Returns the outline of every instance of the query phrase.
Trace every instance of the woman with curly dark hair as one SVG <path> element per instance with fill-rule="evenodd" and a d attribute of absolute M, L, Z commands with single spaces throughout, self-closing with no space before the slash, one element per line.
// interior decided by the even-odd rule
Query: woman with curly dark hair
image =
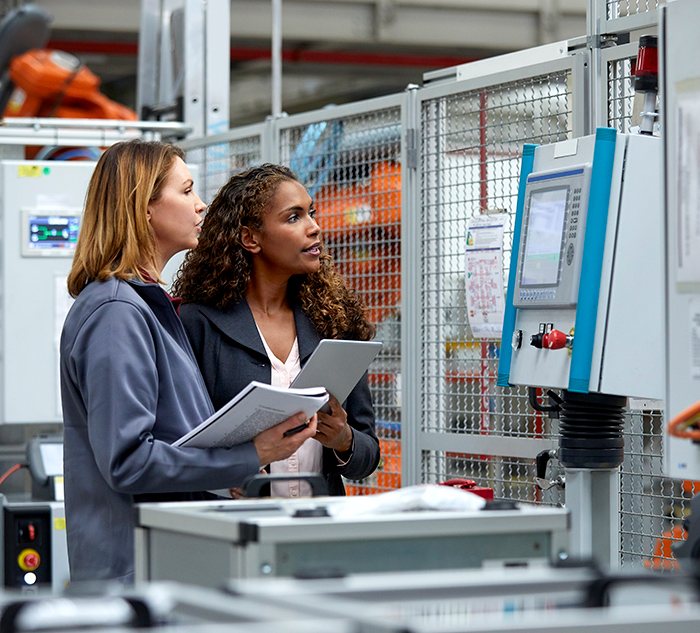
<path fill-rule="evenodd" d="M 321 242 L 312 199 L 293 173 L 284 166 L 265 164 L 232 176 L 212 201 L 202 227 L 198 248 L 189 252 L 172 291 L 184 300 L 181 316 L 215 407 L 220 408 L 252 380 L 288 387 L 322 338 L 371 339 L 375 329 L 367 320 L 363 304 L 333 268 L 332 260 Z M 379 445 L 374 430 L 374 413 L 366 375 L 342 404 L 331 396 L 329 413 L 319 412 L 316 436 L 307 440 L 291 458 L 270 464 L 270 472 L 288 475 L 300 472 L 319 472 L 325 475 L 331 494 L 344 495 L 341 476 L 359 480 L 374 472 L 379 460 Z M 272 481 L 272 495 L 295 497 L 309 493 L 309 486 L 302 481 Z"/>

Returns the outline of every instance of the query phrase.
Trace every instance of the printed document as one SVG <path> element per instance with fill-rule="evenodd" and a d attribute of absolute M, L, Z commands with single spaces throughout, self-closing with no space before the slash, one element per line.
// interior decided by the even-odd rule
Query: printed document
<path fill-rule="evenodd" d="M 504 225 L 509 217 L 505 214 L 475 216 L 469 222 L 467 228 L 467 237 L 465 247 L 465 267 L 466 299 L 469 323 L 475 339 L 497 339 L 501 337 L 504 307 L 503 246 Z"/>
<path fill-rule="evenodd" d="M 191 431 L 173 443 L 174 446 L 181 446 L 202 448 L 219 447 L 230 447 L 252 440 L 256 435 L 296 414 L 303 412 L 310 419 L 330 398 L 325 388 L 308 388 L 302 389 L 275 387 L 268 384 L 253 381 L 223 407 Z"/>

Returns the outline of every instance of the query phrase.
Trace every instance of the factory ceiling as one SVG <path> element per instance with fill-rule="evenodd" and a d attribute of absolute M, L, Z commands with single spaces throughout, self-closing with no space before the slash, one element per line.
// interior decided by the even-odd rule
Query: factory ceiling
<path fill-rule="evenodd" d="M 282 105 L 290 113 L 316 108 L 329 103 L 340 103 L 400 91 L 409 83 L 421 83 L 423 72 L 585 34 L 587 0 L 283 0 L 283 80 Z M 101 77 L 106 93 L 132 107 L 135 101 L 138 40 L 141 6 L 140 0 L 34 0 L 53 16 L 50 46 L 77 54 L 90 69 Z M 271 2 L 267 0 L 231 0 L 231 125 L 262 120 L 270 111 L 270 66 Z M 209 0 L 211 7 L 230 0 Z"/>

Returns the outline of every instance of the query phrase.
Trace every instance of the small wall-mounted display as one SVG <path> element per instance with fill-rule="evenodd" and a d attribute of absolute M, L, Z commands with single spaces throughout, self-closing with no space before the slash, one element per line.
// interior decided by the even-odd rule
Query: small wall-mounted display
<path fill-rule="evenodd" d="M 80 210 L 58 210 L 54 211 L 33 209 L 24 209 L 22 213 L 23 217 L 22 226 L 23 231 L 22 240 L 22 255 L 26 257 L 72 257 L 76 246 L 80 224 Z"/>

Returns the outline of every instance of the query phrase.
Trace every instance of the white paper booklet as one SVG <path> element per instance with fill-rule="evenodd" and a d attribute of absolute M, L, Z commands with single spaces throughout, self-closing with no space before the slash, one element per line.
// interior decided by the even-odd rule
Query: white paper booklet
<path fill-rule="evenodd" d="M 325 388 L 288 388 L 276 387 L 253 380 L 249 385 L 240 392 L 219 410 L 191 431 L 174 442 L 173 446 L 181 446 L 202 448 L 219 447 L 230 447 L 252 440 L 256 435 L 298 413 L 302 412 L 310 419 L 330 398 Z"/>

